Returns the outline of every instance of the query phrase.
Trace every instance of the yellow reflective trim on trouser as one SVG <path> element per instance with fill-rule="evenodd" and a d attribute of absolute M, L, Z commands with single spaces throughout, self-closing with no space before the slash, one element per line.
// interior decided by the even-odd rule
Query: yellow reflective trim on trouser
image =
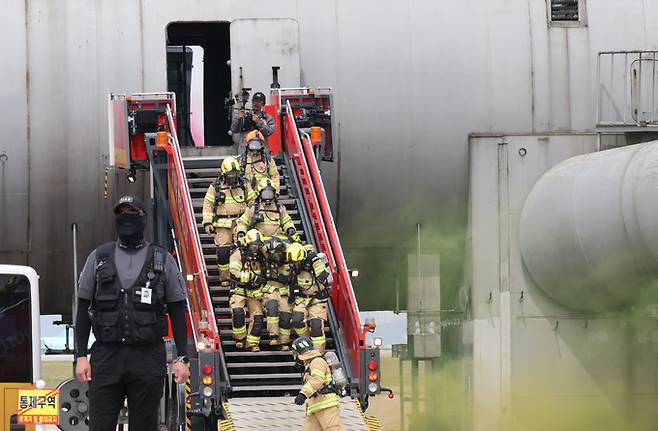
<path fill-rule="evenodd" d="M 290 336 L 291 332 L 291 330 L 290 329 L 280 328 L 279 330 L 281 335 L 284 336 Z"/>
<path fill-rule="evenodd" d="M 312 403 L 307 405 L 307 413 L 312 413 L 316 411 L 339 405 L 339 400 L 336 394 L 328 394 L 324 400 L 320 402 Z"/>
<path fill-rule="evenodd" d="M 218 264 L 218 267 L 220 271 L 225 271 L 229 270 L 230 266 L 229 264 Z"/>
<path fill-rule="evenodd" d="M 279 319 L 279 317 L 278 316 L 274 316 L 270 317 L 269 316 L 266 318 L 266 322 L 269 323 L 278 323 Z"/>
<path fill-rule="evenodd" d="M 312 337 L 311 336 L 311 340 L 312 340 L 314 344 L 323 343 L 327 342 L 326 341 L 326 337 L 323 335 L 324 336 Z"/>
<path fill-rule="evenodd" d="M 260 336 L 256 336 L 249 334 L 247 336 L 247 342 L 251 344 L 258 344 L 260 340 Z"/>
<path fill-rule="evenodd" d="M 246 334 L 246 325 L 239 328 L 235 328 L 235 327 L 232 329 L 233 333 L 233 335 L 241 335 Z"/>

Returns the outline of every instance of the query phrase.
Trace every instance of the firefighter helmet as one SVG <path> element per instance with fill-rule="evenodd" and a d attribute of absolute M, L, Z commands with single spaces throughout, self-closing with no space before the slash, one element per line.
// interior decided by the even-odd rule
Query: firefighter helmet
<path fill-rule="evenodd" d="M 289 262 L 300 262 L 305 260 L 307 256 L 307 251 L 305 247 L 301 244 L 297 242 L 292 242 L 294 243 L 289 244 L 286 251 L 286 256 Z"/>
<path fill-rule="evenodd" d="M 245 243 L 250 244 L 254 244 L 263 245 L 262 236 L 260 232 L 256 229 L 250 229 L 250 230 L 246 232 L 245 239 Z"/>
<path fill-rule="evenodd" d="M 272 182 L 269 178 L 263 178 L 257 183 L 256 187 L 256 191 L 259 193 L 264 189 L 267 187 L 270 187 L 274 189 L 274 186 Z"/>
<path fill-rule="evenodd" d="M 258 140 L 262 142 L 265 140 L 264 136 L 260 131 L 256 130 L 251 130 L 253 131 L 248 132 L 245 139 L 246 142 L 249 142 L 253 140 Z"/>
<path fill-rule="evenodd" d="M 294 340 L 291 346 L 292 351 L 297 355 L 303 354 L 313 349 L 314 347 L 313 342 L 310 337 L 305 336 L 301 336 Z"/>
<path fill-rule="evenodd" d="M 240 162 L 239 164 L 238 160 L 234 157 L 229 156 L 224 159 L 221 164 L 221 170 L 222 174 L 227 174 L 228 172 L 235 171 L 241 171 Z"/>
<path fill-rule="evenodd" d="M 287 247 L 285 241 L 281 238 L 277 236 L 273 236 L 267 241 L 266 248 L 269 253 L 285 253 Z"/>

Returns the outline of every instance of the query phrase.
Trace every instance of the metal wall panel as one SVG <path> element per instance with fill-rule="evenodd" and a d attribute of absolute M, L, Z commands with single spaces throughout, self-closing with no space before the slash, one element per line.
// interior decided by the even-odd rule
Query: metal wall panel
<path fill-rule="evenodd" d="M 3 5 L 3 14 L 0 14 L 0 27 L 13 37 L 0 37 L 0 49 L 9 61 L 0 61 L 0 100 L 5 107 L 0 118 L 0 128 L 3 134 L 0 144 L 0 258 L 2 262 L 24 264 L 27 260 L 28 245 L 27 226 L 24 222 L 27 218 L 28 204 L 28 148 L 26 144 L 28 131 L 27 124 L 27 91 L 26 82 L 28 74 L 26 54 L 27 33 L 25 26 L 25 6 L 23 1 L 10 1 Z"/>
<path fill-rule="evenodd" d="M 240 93 L 241 77 L 243 87 L 252 88 L 252 93 L 259 91 L 268 94 L 272 80 L 272 66 L 279 66 L 279 82 L 282 88 L 292 88 L 301 86 L 300 71 L 299 30 L 296 20 L 290 19 L 260 19 L 237 19 L 232 21 L 230 25 L 231 59 L 231 80 L 233 95 Z"/>
<path fill-rule="evenodd" d="M 12 236 L 28 238 L 27 224 L 34 252 L 58 254 L 70 248 L 69 227 L 73 221 L 80 223 L 80 254 L 112 236 L 106 213 L 111 206 L 102 196 L 102 176 L 107 154 L 107 120 L 106 97 L 107 92 L 160 91 L 166 86 L 166 25 L 174 21 L 230 21 L 237 18 L 289 18 L 299 22 L 302 82 L 313 85 L 327 85 L 336 88 L 335 111 L 340 164 L 322 168 L 347 250 L 355 265 L 373 263 L 356 282 L 362 300 L 392 274 L 385 270 L 393 249 L 402 258 L 412 243 L 417 222 L 428 231 L 427 252 L 441 254 L 448 276 L 442 276 L 446 292 L 459 283 L 461 256 L 465 236 L 469 132 L 545 132 L 571 128 L 580 132 L 594 128 L 594 62 L 599 49 L 656 49 L 655 27 L 647 24 L 658 19 L 658 7 L 645 0 L 588 2 L 587 27 L 561 28 L 547 26 L 545 2 L 467 0 L 449 3 L 426 0 L 396 0 L 351 2 L 282 0 L 275 2 L 201 0 L 183 3 L 172 0 L 65 1 L 11 0 L 3 7 L 1 43 L 10 62 L 4 62 L 0 94 L 11 99 L 0 118 L 6 138 L 1 145 L 17 163 L 3 186 L 14 188 L 27 183 L 28 149 L 30 156 L 30 219 L 10 221 Z M 68 289 L 70 275 L 68 270 L 47 284 Z"/>

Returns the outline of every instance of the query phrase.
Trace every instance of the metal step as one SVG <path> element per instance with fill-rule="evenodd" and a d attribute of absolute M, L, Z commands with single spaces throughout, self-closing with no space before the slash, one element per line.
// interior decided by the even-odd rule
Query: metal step
<path fill-rule="evenodd" d="M 294 361 L 289 361 L 285 362 L 250 362 L 228 363 L 226 368 L 251 368 L 274 367 L 294 367 L 297 363 Z"/>
<path fill-rule="evenodd" d="M 231 384 L 237 380 L 250 380 L 273 379 L 299 379 L 301 373 L 273 373 L 269 374 L 231 374 Z"/>

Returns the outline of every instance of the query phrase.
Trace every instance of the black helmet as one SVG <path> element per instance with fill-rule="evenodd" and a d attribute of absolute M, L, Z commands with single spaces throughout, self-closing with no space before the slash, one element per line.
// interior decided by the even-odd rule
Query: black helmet
<path fill-rule="evenodd" d="M 305 336 L 301 336 L 293 341 L 291 348 L 294 354 L 298 356 L 308 352 L 314 348 L 313 341 L 309 337 Z"/>
<path fill-rule="evenodd" d="M 272 236 L 266 243 L 266 248 L 268 257 L 276 263 L 281 264 L 285 259 L 285 255 L 287 247 L 286 242 L 281 238 L 276 236 Z"/>
<path fill-rule="evenodd" d="M 257 92 L 253 94 L 252 98 L 252 102 L 255 101 L 260 101 L 265 102 L 266 100 L 265 94 L 261 92 Z"/>

